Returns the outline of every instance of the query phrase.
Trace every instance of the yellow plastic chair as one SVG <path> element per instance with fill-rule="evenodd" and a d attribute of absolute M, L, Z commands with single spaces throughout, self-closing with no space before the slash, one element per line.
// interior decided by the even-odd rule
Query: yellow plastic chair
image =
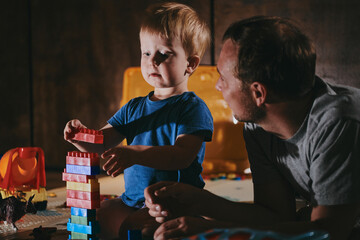
<path fill-rule="evenodd" d="M 243 137 L 243 123 L 234 123 L 233 119 L 232 112 L 223 98 L 221 93 L 214 88 L 219 76 L 215 66 L 199 66 L 197 70 L 191 76 L 188 83 L 189 91 L 195 92 L 200 98 L 204 100 L 210 110 L 214 120 L 214 130 L 212 142 L 208 142 L 206 146 L 205 158 L 203 164 L 204 174 L 219 173 L 242 173 L 249 165 Z M 153 90 L 153 87 L 146 83 L 142 76 L 140 67 L 131 67 L 126 70 L 124 74 L 123 85 L 123 93 L 120 105 L 122 106 L 127 103 L 130 99 L 140 96 L 146 96 L 149 92 Z"/>

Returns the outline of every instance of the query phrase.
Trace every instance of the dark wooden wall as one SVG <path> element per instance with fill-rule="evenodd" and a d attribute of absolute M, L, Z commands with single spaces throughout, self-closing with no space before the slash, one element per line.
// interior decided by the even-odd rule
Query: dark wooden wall
<path fill-rule="evenodd" d="M 63 169 L 66 151 L 73 150 L 72 146 L 63 140 L 63 128 L 68 120 L 78 118 L 90 128 L 98 128 L 106 124 L 106 120 L 119 108 L 122 88 L 122 78 L 125 68 L 132 66 L 138 66 L 140 62 L 140 54 L 138 37 L 139 23 L 146 6 L 156 1 L 144 0 L 125 1 L 121 0 L 13 0 L 2 0 L 0 11 L 0 113 L 0 154 L 5 153 L 8 149 L 20 146 L 38 146 L 44 148 L 47 168 Z M 220 51 L 222 34 L 231 22 L 255 15 L 276 15 L 290 17 L 301 22 L 309 35 L 316 43 L 318 55 L 318 63 L 317 74 L 329 81 L 360 87 L 360 54 L 358 25 L 360 21 L 360 2 L 355 0 L 342 1 L 334 0 L 287 0 L 264 1 L 260 0 L 191 0 L 178 2 L 185 3 L 195 8 L 214 30 L 214 45 L 205 55 L 202 64 L 215 64 Z"/>

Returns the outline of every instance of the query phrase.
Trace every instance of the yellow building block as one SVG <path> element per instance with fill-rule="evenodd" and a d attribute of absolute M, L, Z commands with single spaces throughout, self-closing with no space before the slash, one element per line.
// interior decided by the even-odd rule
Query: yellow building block
<path fill-rule="evenodd" d="M 84 191 L 89 192 L 94 192 L 99 191 L 100 187 L 98 180 L 99 179 L 90 179 L 89 178 L 88 183 L 72 182 L 67 181 L 66 184 L 66 188 L 72 190 Z"/>

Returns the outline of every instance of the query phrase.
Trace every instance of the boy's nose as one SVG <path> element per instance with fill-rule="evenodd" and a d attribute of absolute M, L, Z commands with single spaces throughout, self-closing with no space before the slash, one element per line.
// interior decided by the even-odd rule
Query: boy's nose
<path fill-rule="evenodd" d="M 150 58 L 148 62 L 149 65 L 153 67 L 158 66 L 159 66 L 159 62 L 156 57 L 155 55 L 154 57 Z"/>

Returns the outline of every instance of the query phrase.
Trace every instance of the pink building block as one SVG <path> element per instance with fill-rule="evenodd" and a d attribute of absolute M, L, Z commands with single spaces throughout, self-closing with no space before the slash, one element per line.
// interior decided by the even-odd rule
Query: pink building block
<path fill-rule="evenodd" d="M 96 175 L 87 175 L 79 174 L 67 173 L 65 168 L 64 171 L 62 175 L 62 180 L 64 181 L 77 182 L 84 183 L 88 183 L 89 181 L 89 179 L 95 179 L 96 177 Z"/>
<path fill-rule="evenodd" d="M 67 198 L 67 206 L 70 207 L 75 207 L 89 209 L 95 209 L 100 207 L 100 200 L 84 200 L 71 198 Z"/>
<path fill-rule="evenodd" d="M 74 152 L 68 152 L 67 156 L 66 157 L 66 164 L 76 165 L 89 166 L 96 166 L 100 165 L 100 159 L 98 154 L 96 153 L 81 152 L 77 151 L 72 151 Z"/>
<path fill-rule="evenodd" d="M 84 128 L 80 129 L 80 132 L 76 133 L 73 139 L 74 140 L 85 142 L 100 144 L 104 143 L 103 142 L 103 133 L 104 132 L 95 130 Z"/>
<path fill-rule="evenodd" d="M 75 190 L 67 189 L 67 198 L 69 198 L 85 200 L 93 201 L 101 199 L 100 198 L 100 194 L 97 190 L 97 192 L 93 192 L 79 191 Z"/>

